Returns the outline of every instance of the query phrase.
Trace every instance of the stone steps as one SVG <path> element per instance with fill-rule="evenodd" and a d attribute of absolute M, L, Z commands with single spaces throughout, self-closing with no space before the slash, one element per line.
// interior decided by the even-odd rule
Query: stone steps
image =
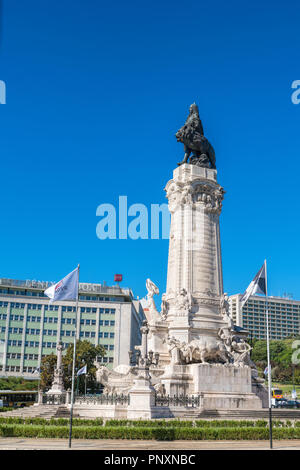
<path fill-rule="evenodd" d="M 19 408 L 15 410 L 9 411 L 2 414 L 1 416 L 6 417 L 24 417 L 22 418 L 30 417 L 28 418 L 35 417 L 50 418 L 55 416 L 59 407 L 58 405 L 48 405 L 50 406 L 44 405 L 38 405 L 36 406 L 34 405 L 29 407 L 23 408 Z"/>
<path fill-rule="evenodd" d="M 54 416 L 56 418 L 66 418 L 66 419 L 70 418 L 70 411 L 67 407 L 63 406 L 59 406 Z M 81 416 L 79 414 L 74 412 L 74 409 L 73 411 L 73 418 L 77 418 Z"/>
<path fill-rule="evenodd" d="M 196 412 L 186 412 L 182 418 L 207 419 L 254 419 L 252 420 L 261 419 L 269 419 L 269 409 L 264 409 L 262 410 L 206 410 L 198 413 Z M 300 419 L 300 410 L 289 409 L 285 409 L 276 410 L 272 409 L 272 415 L 273 419 L 289 419 L 291 420 L 296 419 Z"/>
<path fill-rule="evenodd" d="M 56 405 L 34 405 L 26 408 L 21 408 L 3 413 L 0 417 L 15 417 L 30 418 L 39 417 L 47 419 L 54 418 L 70 418 L 70 410 L 66 406 Z M 79 413 L 72 413 L 74 418 L 80 417 Z"/>

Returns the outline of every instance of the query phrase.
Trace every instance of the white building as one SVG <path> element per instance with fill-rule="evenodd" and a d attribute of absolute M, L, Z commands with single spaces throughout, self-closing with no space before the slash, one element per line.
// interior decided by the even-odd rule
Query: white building
<path fill-rule="evenodd" d="M 40 364 L 43 356 L 56 352 L 56 345 L 58 341 L 62 341 L 65 348 L 74 341 L 75 329 L 75 301 L 62 301 L 49 304 L 49 298 L 44 295 L 44 291 L 50 284 L 46 282 L 22 281 L 0 278 L 0 375 L 29 376 Z M 77 322 L 77 338 L 87 340 L 96 345 L 101 344 L 106 350 L 106 355 L 99 361 L 111 368 L 121 364 L 129 364 L 128 352 L 141 342 L 140 327 L 144 317 L 142 308 L 138 300 L 134 300 L 133 294 L 130 289 L 117 286 L 110 287 L 105 285 L 88 283 L 79 283 L 79 304 Z"/>
<path fill-rule="evenodd" d="M 269 323 L 270 339 L 282 339 L 288 337 L 300 335 L 300 301 L 285 298 L 269 296 L 268 299 Z M 235 324 L 248 330 L 251 336 L 260 339 L 266 339 L 266 298 L 263 296 L 251 296 L 242 308 L 240 301 L 242 296 L 240 293 L 229 296 L 230 314 Z"/>

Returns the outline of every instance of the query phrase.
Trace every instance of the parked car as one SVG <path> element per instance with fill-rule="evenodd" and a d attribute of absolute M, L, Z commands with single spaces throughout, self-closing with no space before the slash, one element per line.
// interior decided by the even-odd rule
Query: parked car
<path fill-rule="evenodd" d="M 299 402 L 295 400 L 291 400 L 281 399 L 276 402 L 274 407 L 277 408 L 291 408 L 296 409 L 300 408 L 300 402 Z"/>
<path fill-rule="evenodd" d="M 282 399 L 273 399 L 272 402 L 272 407 L 275 408 L 280 408 L 284 407 L 288 400 L 284 398 L 280 398 Z"/>

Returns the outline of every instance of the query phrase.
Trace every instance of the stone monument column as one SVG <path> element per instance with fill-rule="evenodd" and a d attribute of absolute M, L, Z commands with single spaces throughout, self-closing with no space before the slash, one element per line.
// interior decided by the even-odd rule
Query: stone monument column
<path fill-rule="evenodd" d="M 168 306 L 169 336 L 173 336 L 181 341 L 188 342 L 203 335 L 210 336 L 216 336 L 218 329 L 224 325 L 220 309 L 220 301 L 223 290 L 219 219 L 221 211 L 224 190 L 217 182 L 215 169 L 184 163 L 174 170 L 173 179 L 168 182 L 165 189 L 167 194 L 171 219 L 167 281 L 167 288 L 165 296 Z"/>
<path fill-rule="evenodd" d="M 63 380 L 63 376 L 62 357 L 63 345 L 60 341 L 57 345 L 57 363 L 56 368 L 54 372 L 54 377 L 51 388 L 47 393 L 50 394 L 55 394 L 60 395 L 65 393 L 65 390 Z"/>

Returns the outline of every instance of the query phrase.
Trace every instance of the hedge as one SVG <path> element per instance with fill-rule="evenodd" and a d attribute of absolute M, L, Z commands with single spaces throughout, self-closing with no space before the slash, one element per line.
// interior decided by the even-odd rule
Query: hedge
<path fill-rule="evenodd" d="M 55 426 L 69 426 L 70 420 L 65 418 L 54 418 L 48 419 L 36 417 L 31 418 L 13 417 L 0 417 L 0 424 L 17 424 L 32 425 Z M 73 426 L 103 426 L 103 419 L 101 418 L 93 419 L 89 419 L 73 418 Z"/>
<path fill-rule="evenodd" d="M 188 421 L 172 420 L 123 420 L 111 419 L 106 421 L 106 426 L 115 427 L 113 426 L 140 427 L 155 427 L 190 428 L 194 427 L 201 428 L 207 428 L 232 427 L 230 428 L 239 427 L 259 427 L 268 428 L 268 420 L 258 420 L 254 421 L 248 420 L 192 420 Z M 293 423 L 290 421 L 273 420 L 273 427 L 293 427 Z M 295 426 L 300 426 L 300 421 L 295 424 Z"/>
<path fill-rule="evenodd" d="M 135 427 L 162 427 L 166 428 L 173 427 L 193 427 L 194 424 L 192 420 L 187 421 L 181 420 L 168 420 L 170 421 L 162 420 L 125 420 L 111 419 L 107 420 L 105 425 L 111 427 L 117 426 L 118 427 L 122 426 Z"/>
<path fill-rule="evenodd" d="M 161 427 L 95 426 L 87 425 L 89 426 L 74 426 L 72 436 L 76 439 L 110 439 L 163 440 L 167 441 L 176 440 L 268 440 L 269 436 L 268 428 L 264 427 L 210 427 L 206 428 L 202 427 Z M 60 438 L 68 439 L 69 431 L 68 426 L 51 425 L 38 425 L 0 424 L 0 436 L 5 437 Z M 300 439 L 300 431 L 299 426 L 292 428 L 284 428 L 278 427 L 273 430 L 273 439 Z"/>
<path fill-rule="evenodd" d="M 116 427 L 137 428 L 160 428 L 165 429 L 174 428 L 206 428 L 204 429 L 215 428 L 268 428 L 268 420 L 262 420 L 253 421 L 247 420 L 211 420 L 181 421 L 177 419 L 173 420 L 123 420 L 111 419 L 106 421 L 105 427 Z M 53 426 L 60 426 L 69 427 L 69 418 L 54 418 L 48 419 L 37 417 L 30 418 L 14 417 L 10 417 L 0 416 L 0 424 L 32 425 Z M 73 418 L 73 427 L 95 427 L 103 426 L 104 422 L 102 418 L 92 419 Z M 300 421 L 293 422 L 289 420 L 285 421 L 273 420 L 273 428 L 300 428 Z"/>

